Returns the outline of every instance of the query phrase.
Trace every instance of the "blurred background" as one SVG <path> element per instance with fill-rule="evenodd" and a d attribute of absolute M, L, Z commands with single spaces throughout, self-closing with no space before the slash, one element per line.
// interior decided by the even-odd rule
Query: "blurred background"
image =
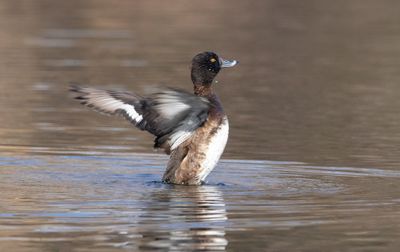
<path fill-rule="evenodd" d="M 7 151 L 27 148 L 76 149 L 112 148 L 112 152 L 151 152 L 151 137 L 146 133 L 135 130 L 126 122 L 90 112 L 72 100 L 67 91 L 70 81 L 98 87 L 144 92 L 147 86 L 156 85 L 172 86 L 191 90 L 189 66 L 192 57 L 198 52 L 212 50 L 224 57 L 240 60 L 240 66 L 220 72 L 216 89 L 230 118 L 231 134 L 224 158 L 305 161 L 319 164 L 365 166 L 397 167 L 400 160 L 400 117 L 399 80 L 400 52 L 399 3 L 392 1 L 207 1 L 198 2 L 177 1 L 173 3 L 162 1 L 120 1 L 116 4 L 109 1 L 4 1 L 0 2 L 0 72 L 0 150 Z"/>
<path fill-rule="evenodd" d="M 400 2 L 392 0 L 287 1 L 273 0 L 132 1 L 78 0 L 0 0 L 0 192 L 0 248 L 6 251 L 117 251 L 121 249 L 220 250 L 329 251 L 397 251 L 399 246 L 400 194 Z M 94 87 L 133 91 L 142 94 L 151 86 L 168 86 L 191 90 L 190 63 L 194 55 L 208 49 L 225 58 L 239 60 L 239 66 L 221 71 L 214 86 L 230 119 L 230 137 L 222 161 L 211 175 L 209 186 L 189 188 L 173 187 L 158 183 L 167 159 L 152 149 L 152 136 L 136 129 L 122 119 L 100 115 L 80 105 L 67 91 L 71 82 Z"/>

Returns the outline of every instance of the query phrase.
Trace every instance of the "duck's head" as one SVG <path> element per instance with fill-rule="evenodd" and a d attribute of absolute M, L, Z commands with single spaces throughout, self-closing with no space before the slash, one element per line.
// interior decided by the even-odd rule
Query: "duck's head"
<path fill-rule="evenodd" d="M 203 52 L 198 54 L 192 59 L 192 63 L 191 74 L 192 82 L 197 85 L 207 85 L 211 84 L 213 80 L 221 69 L 222 68 L 235 66 L 238 62 L 235 60 L 226 60 L 220 57 L 213 52 Z"/>

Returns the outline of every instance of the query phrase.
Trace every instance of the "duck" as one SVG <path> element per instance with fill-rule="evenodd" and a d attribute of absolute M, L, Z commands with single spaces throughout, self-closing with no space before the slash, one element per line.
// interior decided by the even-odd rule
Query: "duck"
<path fill-rule="evenodd" d="M 226 146 L 229 133 L 229 124 L 227 116 L 224 111 L 220 100 L 213 88 L 215 78 L 222 68 L 231 68 L 239 63 L 235 60 L 227 60 L 220 57 L 214 52 L 207 51 L 195 55 L 191 62 L 191 78 L 193 86 L 193 93 L 183 90 L 169 87 L 159 88 L 155 91 L 144 96 L 132 92 L 85 87 L 74 84 L 70 86 L 70 91 L 74 93 L 74 97 L 84 105 L 94 110 L 105 114 L 122 116 L 139 129 L 146 131 L 155 136 L 154 148 L 163 150 L 170 156 L 161 181 L 165 183 L 184 185 L 200 185 L 205 183 L 207 177 L 217 164 Z"/>

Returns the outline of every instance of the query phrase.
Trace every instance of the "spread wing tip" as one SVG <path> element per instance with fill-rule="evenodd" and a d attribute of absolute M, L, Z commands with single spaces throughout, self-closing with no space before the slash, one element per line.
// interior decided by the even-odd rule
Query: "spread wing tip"
<path fill-rule="evenodd" d="M 69 91 L 75 94 L 75 99 L 80 101 L 81 104 L 86 106 L 96 111 L 104 114 L 113 115 L 118 115 L 118 114 L 123 116 L 132 123 L 136 125 L 142 120 L 141 112 L 140 114 L 137 110 L 140 103 L 140 97 L 133 94 L 127 92 L 113 91 L 101 89 L 85 87 L 80 86 L 72 82 L 69 87 Z"/>

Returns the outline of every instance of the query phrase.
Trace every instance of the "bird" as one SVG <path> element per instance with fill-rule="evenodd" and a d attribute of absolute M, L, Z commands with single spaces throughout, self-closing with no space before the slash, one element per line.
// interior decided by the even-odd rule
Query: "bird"
<path fill-rule="evenodd" d="M 99 112 L 111 115 L 120 115 L 129 121 L 138 128 L 148 132 L 155 136 L 154 148 L 164 150 L 170 157 L 161 181 L 168 184 L 190 185 L 200 185 L 206 183 L 205 179 L 217 164 L 225 148 L 229 133 L 229 123 L 219 98 L 213 89 L 214 79 L 222 68 L 233 67 L 239 63 L 235 60 L 227 60 L 220 57 L 214 52 L 206 51 L 194 56 L 191 63 L 191 78 L 193 85 L 193 93 L 180 89 L 168 87 L 158 89 L 154 92 L 143 96 L 131 92 L 84 87 L 74 84 L 70 86 L 70 90 L 81 103 Z"/>

